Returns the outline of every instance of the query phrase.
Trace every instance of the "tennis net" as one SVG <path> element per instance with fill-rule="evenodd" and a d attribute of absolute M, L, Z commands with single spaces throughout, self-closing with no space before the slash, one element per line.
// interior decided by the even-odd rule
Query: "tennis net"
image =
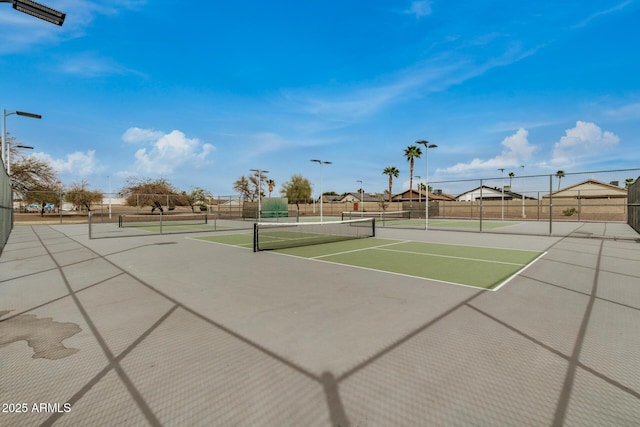
<path fill-rule="evenodd" d="M 363 218 L 354 220 L 319 222 L 273 223 L 254 223 L 254 230 L 253 247 L 254 252 L 318 244 L 362 238 L 375 237 L 375 218 Z"/>
<path fill-rule="evenodd" d="M 119 216 L 118 224 L 120 228 L 131 227 L 155 227 L 162 226 L 166 227 L 188 225 L 208 224 L 208 214 L 175 214 L 169 215 L 162 214 L 158 215 L 144 214 L 127 214 Z"/>
<path fill-rule="evenodd" d="M 365 218 L 374 218 L 379 221 L 406 219 L 411 219 L 412 212 L 408 210 L 401 211 L 390 211 L 368 212 L 354 211 L 356 212 L 342 212 L 341 216 L 341 220 L 349 220 Z"/>

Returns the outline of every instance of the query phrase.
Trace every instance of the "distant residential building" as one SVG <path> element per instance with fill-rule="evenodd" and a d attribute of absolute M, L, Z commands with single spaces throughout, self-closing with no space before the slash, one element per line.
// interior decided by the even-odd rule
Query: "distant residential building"
<path fill-rule="evenodd" d="M 381 197 L 385 196 L 381 193 L 371 193 L 363 192 L 362 194 L 358 192 L 350 192 L 342 196 L 339 202 L 351 202 L 349 203 L 358 202 L 375 202 L 379 201 Z"/>
<path fill-rule="evenodd" d="M 397 194 L 393 196 L 392 201 L 397 202 L 420 201 L 425 201 L 427 195 L 426 191 L 422 190 L 419 193 L 417 190 L 411 189 Z M 444 193 L 440 190 L 434 190 L 433 192 L 429 192 L 429 197 L 428 197 L 430 201 L 456 201 L 456 198 L 454 196 Z"/>
<path fill-rule="evenodd" d="M 501 188 L 495 187 L 489 187 L 483 185 L 483 186 L 474 188 L 455 197 L 456 201 L 476 201 L 483 200 L 487 201 L 494 200 L 522 200 L 523 195 L 518 193 L 513 192 L 505 188 L 504 193 Z M 525 199 L 534 200 L 536 198 L 525 196 Z"/>
<path fill-rule="evenodd" d="M 610 184 L 591 179 L 563 188 L 558 191 L 551 193 L 554 199 L 562 198 L 563 199 L 613 199 L 626 198 L 628 193 L 626 189 Z M 543 199 L 549 199 L 549 194 L 543 196 Z"/>

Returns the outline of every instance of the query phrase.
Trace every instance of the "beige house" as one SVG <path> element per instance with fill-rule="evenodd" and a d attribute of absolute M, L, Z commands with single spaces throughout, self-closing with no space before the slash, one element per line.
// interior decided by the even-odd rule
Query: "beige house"
<path fill-rule="evenodd" d="M 397 202 L 401 202 L 426 200 L 426 191 L 422 190 L 419 191 L 412 189 L 397 194 L 393 196 L 392 201 Z M 435 192 L 429 192 L 429 201 L 456 201 L 455 197 L 444 193 L 436 189 Z"/>
<path fill-rule="evenodd" d="M 604 200 L 619 199 L 627 198 L 627 190 L 623 188 L 614 185 L 601 182 L 593 179 L 589 179 L 580 183 L 567 187 L 552 193 L 552 199 L 600 199 Z M 549 199 L 549 194 L 543 196 L 543 199 Z"/>
<path fill-rule="evenodd" d="M 553 216 L 574 219 L 592 221 L 627 221 L 627 190 L 611 184 L 590 179 L 551 193 L 553 205 Z M 543 206 L 542 212 L 548 212 L 548 205 L 550 201 L 550 194 L 542 196 Z"/>

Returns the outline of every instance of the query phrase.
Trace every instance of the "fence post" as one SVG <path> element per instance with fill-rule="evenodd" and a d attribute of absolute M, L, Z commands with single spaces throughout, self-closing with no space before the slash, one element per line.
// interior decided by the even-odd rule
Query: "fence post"
<path fill-rule="evenodd" d="M 482 232 L 483 218 L 483 181 L 481 178 L 480 183 L 480 203 L 479 216 L 480 222 L 479 227 L 479 231 Z"/>
<path fill-rule="evenodd" d="M 551 237 L 552 233 L 552 214 L 553 198 L 552 194 L 553 190 L 553 184 L 552 179 L 553 175 L 549 175 L 549 234 Z"/>
<path fill-rule="evenodd" d="M 581 202 L 580 191 L 582 190 L 578 190 L 578 221 L 582 220 L 581 219 Z"/>

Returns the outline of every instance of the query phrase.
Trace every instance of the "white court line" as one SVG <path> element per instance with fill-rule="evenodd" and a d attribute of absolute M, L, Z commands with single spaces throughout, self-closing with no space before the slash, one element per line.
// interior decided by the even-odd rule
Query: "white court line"
<path fill-rule="evenodd" d="M 493 288 L 487 288 L 430 278 L 372 268 L 319 259 L 319 258 L 324 257 L 367 250 L 368 249 L 377 249 L 403 243 L 416 242 L 409 240 L 397 241 L 392 243 L 375 246 L 313 257 L 307 257 L 283 253 L 275 251 L 268 251 L 265 253 L 281 256 L 286 256 L 295 258 L 308 260 L 364 270 L 380 273 L 423 280 L 450 285 L 465 287 L 477 290 L 488 291 L 494 292 L 498 290 L 532 265 L 546 254 L 546 251 L 529 263 L 523 266 L 523 267 L 497 286 Z M 238 246 L 244 249 L 249 249 L 242 246 L 250 245 L 229 244 L 220 242 L 211 241 L 193 237 L 184 237 L 187 239 L 228 246 Z M 484 246 L 475 246 L 469 245 L 455 244 L 451 246 L 463 246 L 498 249 L 505 249 L 503 248 L 496 248 Z M 408 252 L 389 249 L 380 249 L 397 252 Z M 420 243 L 431 243 L 429 242 L 417 242 Z M 420 254 L 424 256 L 430 254 Z M 459 257 L 461 260 L 466 258 Z M 525 251 L 523 248 L 519 251 Z M 476 260 L 480 262 L 485 260 Z M 523 265 L 521 264 L 512 264 L 515 265 Z"/>
<path fill-rule="evenodd" d="M 478 248 L 494 249 L 498 250 L 515 251 L 538 252 L 536 250 L 526 249 L 511 248 L 499 247 L 488 246 L 482 245 L 473 245 L 458 243 L 451 243 L 435 242 L 418 240 L 416 241 L 406 241 L 413 243 L 423 243 L 437 245 L 458 246 Z"/>
<path fill-rule="evenodd" d="M 269 254 L 280 256 L 286 256 L 290 257 L 335 265 L 346 267 L 359 269 L 373 272 L 405 277 L 444 284 L 465 287 L 482 291 L 494 291 L 494 289 L 490 289 L 477 286 L 468 285 L 455 282 L 451 282 L 432 278 L 412 275 L 401 273 L 354 265 L 330 261 L 320 259 L 288 254 L 277 252 L 266 252 Z"/>
<path fill-rule="evenodd" d="M 430 253 L 425 253 L 392 249 L 381 249 L 378 247 L 374 247 L 370 249 L 377 249 L 385 251 L 404 253 L 411 254 L 431 256 L 436 257 L 449 258 L 463 260 L 483 262 L 501 264 L 520 266 L 526 265 L 527 264 L 497 261 L 482 259 L 478 259 L 465 257 L 461 257 L 448 255 L 442 255 Z"/>
<path fill-rule="evenodd" d="M 406 240 L 402 241 L 396 241 L 392 243 L 375 246 L 368 247 L 345 251 L 322 255 L 317 256 L 313 257 L 309 257 L 308 259 L 317 259 L 336 255 L 340 255 L 348 253 L 352 253 L 366 250 L 371 249 L 375 249 L 379 248 L 398 244 L 403 243 L 412 242 L 409 240 Z"/>
<path fill-rule="evenodd" d="M 187 239 L 197 241 L 214 244 L 222 245 L 226 246 L 239 247 L 243 249 L 248 249 L 252 248 L 253 243 L 239 244 L 233 244 L 208 240 L 201 238 L 204 236 L 196 237 L 185 236 L 184 238 Z"/>
<path fill-rule="evenodd" d="M 547 254 L 547 251 L 546 251 L 542 253 L 542 254 L 532 261 L 516 272 L 500 284 L 491 290 L 496 291 L 516 277 L 536 262 L 545 255 Z"/>

